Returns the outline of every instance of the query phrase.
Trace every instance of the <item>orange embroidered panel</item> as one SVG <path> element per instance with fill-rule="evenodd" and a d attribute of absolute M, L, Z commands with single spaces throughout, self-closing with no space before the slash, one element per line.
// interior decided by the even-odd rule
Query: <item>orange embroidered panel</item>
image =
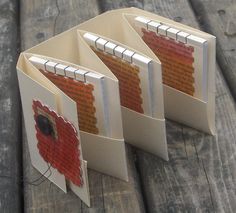
<path fill-rule="evenodd" d="M 168 38 L 164 36 L 158 35 L 155 33 L 147 30 L 143 28 L 142 30 L 143 34 L 143 39 L 145 42 L 152 50 L 160 60 L 162 64 L 162 69 L 163 83 L 169 86 L 188 94 L 193 96 L 194 92 L 194 76 L 193 78 L 194 69 L 193 64 L 194 60 L 193 56 L 194 48 L 185 44 L 180 42 L 176 42 L 174 39 Z"/>
<path fill-rule="evenodd" d="M 79 140 L 77 136 L 77 132 L 73 125 L 55 112 L 50 110 L 47 106 L 43 105 L 40 101 L 34 99 L 32 107 L 34 112 L 36 135 L 38 142 L 37 147 L 42 158 L 53 167 L 57 169 L 61 174 L 64 174 L 66 179 L 72 181 L 75 185 L 82 186 L 83 184 L 81 165 L 80 157 L 79 144 Z"/>
<path fill-rule="evenodd" d="M 113 73 L 117 78 L 119 81 L 119 85 L 121 104 L 123 106 L 140 113 L 144 113 L 144 111 L 142 105 L 142 101 L 140 83 L 139 72 L 140 72 L 138 67 L 131 64 L 117 57 L 98 50 L 96 50 L 92 48 L 97 55 L 103 62 Z"/>
<path fill-rule="evenodd" d="M 95 112 L 96 110 L 94 104 L 94 99 L 95 101 L 93 94 L 94 87 L 92 84 L 86 83 L 68 78 L 48 72 L 46 72 L 42 70 L 39 70 L 50 80 L 60 89 L 64 92 L 72 99 L 77 103 L 77 110 L 78 114 L 79 126 L 80 130 L 91 133 L 96 134 L 100 133 L 96 125 L 97 124 L 97 120 L 95 116 Z"/>

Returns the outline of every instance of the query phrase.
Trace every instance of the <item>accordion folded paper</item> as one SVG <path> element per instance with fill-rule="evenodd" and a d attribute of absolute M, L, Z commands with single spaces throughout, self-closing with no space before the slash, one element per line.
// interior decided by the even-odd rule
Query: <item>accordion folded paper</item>
<path fill-rule="evenodd" d="M 87 68 L 83 67 L 67 62 L 45 56 L 27 53 L 22 53 L 19 59 L 17 67 L 20 90 L 24 115 L 27 137 L 32 165 L 63 190 L 66 192 L 66 181 L 71 189 L 88 205 L 90 205 L 87 171 L 87 161 L 89 167 L 96 170 L 123 180 L 128 180 L 125 146 L 123 136 L 119 95 L 118 85 L 118 81 Z M 50 165 L 51 175 L 48 177 L 49 171 L 48 166 Z"/>
<path fill-rule="evenodd" d="M 154 61 L 161 62 L 162 66 L 165 117 L 197 129 L 211 134 L 215 134 L 215 37 L 209 34 L 182 24 L 178 23 L 166 18 L 135 8 L 124 8 L 126 9 L 113 10 L 100 15 L 83 23 L 79 27 L 80 29 L 105 37 L 112 39 L 128 46 L 141 52 Z"/>
<path fill-rule="evenodd" d="M 168 160 L 165 126 L 163 103 L 163 96 L 161 74 L 160 64 L 139 52 L 125 45 L 104 37 L 102 38 L 97 35 L 81 31 L 77 31 L 79 36 L 81 35 L 91 49 L 97 56 L 110 70 L 117 78 L 119 82 L 120 100 L 122 108 L 122 115 L 124 138 L 126 142 Z"/>
<path fill-rule="evenodd" d="M 128 181 L 128 176 L 124 141 L 144 150 L 168 160 L 164 113 L 169 118 L 206 132 L 214 134 L 214 101 L 215 37 L 153 14 L 134 8 L 126 8 L 105 13 L 83 23 L 32 48 L 22 53 L 18 59 L 17 70 L 23 110 L 31 161 L 35 168 L 64 191 L 69 187 L 88 205 L 90 205 L 87 167 L 98 171 Z"/>
<path fill-rule="evenodd" d="M 134 19 L 135 27 L 137 31 L 144 41 L 161 61 L 162 65 L 163 83 L 171 87 L 202 100 L 207 101 L 207 64 L 208 60 L 207 53 L 208 48 L 207 45 L 207 40 L 204 39 L 198 36 L 192 35 L 176 28 L 171 27 L 164 24 L 141 17 L 138 16 Z"/>

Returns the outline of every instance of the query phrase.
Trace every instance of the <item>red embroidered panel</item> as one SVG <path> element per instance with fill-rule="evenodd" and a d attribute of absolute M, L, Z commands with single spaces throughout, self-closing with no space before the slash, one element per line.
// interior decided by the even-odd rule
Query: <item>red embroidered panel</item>
<path fill-rule="evenodd" d="M 36 131 L 36 135 L 38 142 L 37 146 L 40 154 L 45 161 L 49 163 L 61 173 L 64 174 L 65 178 L 73 182 L 75 185 L 82 186 L 83 183 L 82 176 L 79 147 L 79 140 L 77 136 L 77 132 L 73 125 L 55 112 L 50 110 L 47 106 L 41 104 L 41 102 L 37 100 L 34 100 L 32 105 L 34 113 L 34 118 L 36 122 L 35 127 Z"/>
<path fill-rule="evenodd" d="M 144 111 L 142 107 L 142 101 L 140 83 L 139 72 L 140 72 L 138 67 L 130 64 L 130 63 L 124 61 L 117 57 L 108 54 L 101 51 L 96 50 L 93 48 L 94 51 L 103 62 L 113 73 L 117 78 L 119 81 L 119 89 L 120 93 L 121 105 L 135 111 L 140 113 L 144 113 Z"/>
<path fill-rule="evenodd" d="M 193 96 L 194 92 L 194 79 L 193 75 L 194 69 L 193 64 L 194 60 L 193 56 L 194 48 L 183 43 L 177 42 L 173 39 L 168 38 L 164 36 L 158 35 L 155 33 L 142 28 L 143 35 L 143 39 L 145 42 L 152 50 L 157 56 L 160 60 L 162 64 L 162 69 L 163 83 L 169 86 L 188 94 Z"/>
<path fill-rule="evenodd" d="M 68 78 L 48 72 L 46 72 L 42 70 L 39 70 L 50 80 L 60 89 L 64 92 L 72 99 L 77 102 L 77 110 L 78 114 L 79 126 L 80 130 L 91 133 L 96 134 L 100 133 L 96 125 L 97 124 L 97 120 L 95 116 L 95 112 L 96 110 L 94 106 L 94 99 L 95 101 L 93 94 L 94 87 L 92 84 L 86 83 Z"/>

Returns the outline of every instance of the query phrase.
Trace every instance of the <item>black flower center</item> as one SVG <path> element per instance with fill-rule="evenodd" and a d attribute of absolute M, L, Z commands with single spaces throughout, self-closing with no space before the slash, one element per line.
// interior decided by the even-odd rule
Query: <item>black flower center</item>
<path fill-rule="evenodd" d="M 41 114 L 36 117 L 36 122 L 38 127 L 43 134 L 47 136 L 52 135 L 53 135 L 53 128 L 51 123 L 49 119 L 43 115 L 42 116 Z"/>

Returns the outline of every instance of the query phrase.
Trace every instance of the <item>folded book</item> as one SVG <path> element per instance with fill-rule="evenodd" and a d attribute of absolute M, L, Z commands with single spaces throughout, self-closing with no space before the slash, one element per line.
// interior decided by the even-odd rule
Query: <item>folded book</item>
<path fill-rule="evenodd" d="M 215 37 L 156 15 L 134 8 L 125 8 L 104 13 L 42 43 L 22 53 L 19 58 L 17 65 L 17 70 L 27 137 L 32 165 L 40 172 L 64 191 L 69 187 L 89 206 L 90 205 L 87 167 L 91 168 L 103 173 L 128 181 L 128 176 L 124 141 L 164 159 L 168 160 L 165 125 L 165 117 L 211 134 L 215 134 L 214 111 L 214 103 Z"/>

